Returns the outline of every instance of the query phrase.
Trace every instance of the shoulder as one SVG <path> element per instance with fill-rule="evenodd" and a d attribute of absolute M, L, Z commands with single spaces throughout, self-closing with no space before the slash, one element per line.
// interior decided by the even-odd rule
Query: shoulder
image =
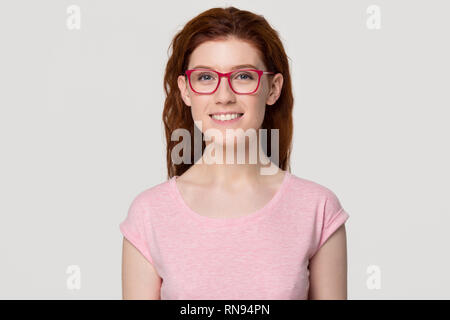
<path fill-rule="evenodd" d="M 137 193 L 134 197 L 132 203 L 140 206 L 145 208 L 164 205 L 167 201 L 171 201 L 172 199 L 171 187 L 172 179 L 169 179 L 165 181 L 157 184 L 144 189 Z"/>
<path fill-rule="evenodd" d="M 342 204 L 336 193 L 330 188 L 322 183 L 294 175 L 292 175 L 289 184 L 288 198 L 290 203 L 296 208 L 300 208 L 302 212 L 306 211 L 322 219 L 332 218 L 335 215 L 342 209 Z"/>
<path fill-rule="evenodd" d="M 302 198 L 318 200 L 322 199 L 324 200 L 328 199 L 332 200 L 332 199 L 336 198 L 336 194 L 328 187 L 318 182 L 298 176 L 294 174 L 291 174 L 289 185 L 289 190 L 292 195 L 297 196 Z"/>

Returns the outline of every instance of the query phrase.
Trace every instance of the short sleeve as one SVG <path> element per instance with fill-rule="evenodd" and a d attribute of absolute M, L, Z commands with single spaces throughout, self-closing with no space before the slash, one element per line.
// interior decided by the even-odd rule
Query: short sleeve
<path fill-rule="evenodd" d="M 318 251 L 337 229 L 346 222 L 350 215 L 345 211 L 336 195 L 333 192 L 329 191 L 322 211 L 319 219 L 317 220 L 319 224 L 318 228 L 320 231 L 320 235 L 317 247 L 314 254 Z"/>
<path fill-rule="evenodd" d="M 132 204 L 130 205 L 126 219 L 119 225 L 120 230 L 123 236 L 134 245 L 149 262 L 153 264 L 153 260 L 151 256 L 150 251 L 146 229 L 145 218 L 145 210 L 140 201 L 139 197 L 136 197 L 132 202 Z"/>

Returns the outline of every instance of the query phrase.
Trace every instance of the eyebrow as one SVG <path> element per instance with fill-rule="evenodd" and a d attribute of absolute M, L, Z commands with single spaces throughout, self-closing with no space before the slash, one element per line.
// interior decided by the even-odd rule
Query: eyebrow
<path fill-rule="evenodd" d="M 243 65 L 238 65 L 231 67 L 231 70 L 241 69 L 248 68 L 254 69 L 258 69 L 257 67 L 251 64 L 241 64 Z M 214 68 L 207 66 L 202 65 L 198 65 L 192 68 L 193 69 L 209 69 L 213 70 Z"/>

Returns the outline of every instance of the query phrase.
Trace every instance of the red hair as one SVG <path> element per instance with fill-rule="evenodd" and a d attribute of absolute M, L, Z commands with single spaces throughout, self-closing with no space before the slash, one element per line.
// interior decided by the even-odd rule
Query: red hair
<path fill-rule="evenodd" d="M 178 87 L 177 78 L 186 71 L 191 54 L 197 46 L 206 41 L 226 39 L 231 36 L 250 43 L 257 48 L 268 71 L 283 74 L 283 86 L 278 100 L 271 106 L 267 107 L 261 129 L 267 129 L 267 150 L 271 150 L 271 129 L 279 129 L 279 163 L 274 163 L 282 169 L 290 171 L 290 158 L 293 130 L 292 112 L 294 100 L 292 90 L 288 59 L 277 31 L 272 28 L 262 15 L 258 15 L 248 11 L 238 9 L 234 7 L 226 8 L 213 8 L 203 12 L 192 19 L 175 35 L 169 47 L 172 51 L 165 68 L 164 83 L 164 89 L 166 96 L 162 118 L 164 125 L 167 149 L 166 153 L 168 178 L 182 174 L 199 159 L 194 159 L 194 133 L 195 127 L 190 108 L 185 105 Z M 171 154 L 172 148 L 180 142 L 171 140 L 172 131 L 183 128 L 189 131 L 191 136 L 191 163 L 173 164 Z M 202 154 L 206 146 L 202 133 Z"/>

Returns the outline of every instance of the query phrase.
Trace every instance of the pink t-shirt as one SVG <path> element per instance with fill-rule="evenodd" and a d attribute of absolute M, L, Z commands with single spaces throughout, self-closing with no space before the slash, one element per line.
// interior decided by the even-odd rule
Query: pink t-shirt
<path fill-rule="evenodd" d="M 175 181 L 178 176 L 145 190 L 136 196 L 132 202 L 126 218 L 120 225 L 120 231 L 153 265 L 162 279 L 161 299 L 203 299 L 207 300 L 280 299 L 307 299 L 309 286 L 309 260 L 325 242 L 349 217 L 342 207 L 336 195 L 328 188 L 285 171 L 286 173 L 282 185 L 272 199 L 262 208 L 250 214 L 233 218 L 214 218 L 203 216 L 190 209 L 183 199 Z"/>

